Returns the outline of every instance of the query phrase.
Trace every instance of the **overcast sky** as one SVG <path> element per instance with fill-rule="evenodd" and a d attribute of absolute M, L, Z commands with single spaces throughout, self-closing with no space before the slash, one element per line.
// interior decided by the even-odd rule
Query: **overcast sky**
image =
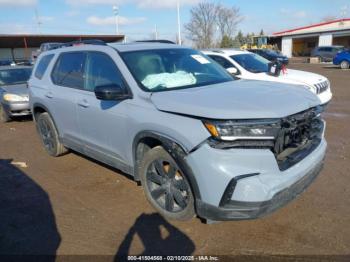
<path fill-rule="evenodd" d="M 118 4 L 120 16 L 120 32 L 125 34 L 131 39 L 138 39 L 150 37 L 156 24 L 160 38 L 174 39 L 176 34 L 176 0 L 0 0 L 0 33 L 36 33 L 59 34 L 115 34 L 115 27 L 112 6 Z M 221 0 L 224 5 L 234 5 L 240 8 L 242 14 L 246 19 L 238 26 L 244 33 L 253 32 L 258 33 L 262 28 L 267 34 L 282 30 L 319 22 L 324 16 L 331 16 L 340 17 L 342 14 L 350 18 L 350 0 L 295 0 L 291 1 L 269 0 L 256 1 L 238 0 Z M 191 7 L 201 0 L 181 0 L 181 16 L 183 24 L 189 20 Z M 36 9 L 42 26 L 37 26 Z"/>

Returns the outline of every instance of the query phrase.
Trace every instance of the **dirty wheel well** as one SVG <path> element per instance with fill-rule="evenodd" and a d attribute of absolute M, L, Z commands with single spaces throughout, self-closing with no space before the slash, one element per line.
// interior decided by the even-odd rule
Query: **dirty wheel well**
<path fill-rule="evenodd" d="M 47 111 L 43 108 L 39 106 L 37 107 L 35 107 L 34 110 L 34 115 L 33 113 L 34 119 L 38 119 L 36 118 L 42 113 L 43 113 Z"/>
<path fill-rule="evenodd" d="M 157 146 L 163 145 L 161 144 L 163 143 L 159 140 L 155 138 L 149 137 L 144 137 L 139 141 L 136 147 L 135 154 L 135 168 L 136 166 L 135 179 L 137 181 L 139 181 L 139 170 L 140 164 L 145 154 L 151 149 Z"/>

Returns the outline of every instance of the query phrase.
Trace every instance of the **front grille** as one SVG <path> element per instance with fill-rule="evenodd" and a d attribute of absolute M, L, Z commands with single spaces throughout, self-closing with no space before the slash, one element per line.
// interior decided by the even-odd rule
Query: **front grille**
<path fill-rule="evenodd" d="M 329 88 L 329 82 L 330 81 L 326 80 L 325 81 L 315 84 L 316 89 L 316 93 L 319 94 L 323 93 L 325 91 Z"/>
<path fill-rule="evenodd" d="M 210 137 L 207 141 L 211 147 L 218 149 L 231 149 L 235 148 L 254 149 L 270 149 L 274 154 L 280 170 L 283 171 L 287 169 L 301 161 L 315 149 L 317 148 L 321 141 L 324 128 L 324 123 L 321 118 L 321 114 L 325 108 L 321 106 L 316 107 L 278 120 L 278 125 L 280 129 L 275 139 L 267 140 L 246 140 L 224 141 L 218 140 Z"/>
<path fill-rule="evenodd" d="M 322 108 L 315 108 L 290 116 L 282 120 L 281 129 L 275 141 L 273 151 L 276 157 L 278 163 L 281 170 L 285 170 L 292 166 L 300 161 L 313 151 L 321 142 L 324 125 L 320 115 Z"/>

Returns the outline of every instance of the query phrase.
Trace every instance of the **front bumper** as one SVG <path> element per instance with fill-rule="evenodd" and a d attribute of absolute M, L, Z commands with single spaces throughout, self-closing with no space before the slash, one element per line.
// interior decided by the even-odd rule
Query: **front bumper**
<path fill-rule="evenodd" d="M 286 204 L 306 189 L 321 170 L 326 151 L 327 144 L 324 137 L 317 147 L 300 161 L 289 168 L 285 170 L 281 170 L 277 163 L 276 158 L 270 150 L 266 149 L 230 149 L 222 150 L 213 148 L 205 143 L 195 151 L 186 156 L 185 160 L 191 168 L 199 189 L 201 198 L 196 200 L 196 206 L 197 214 L 201 217 L 213 220 L 228 220 L 257 218 L 272 212 Z"/>
<path fill-rule="evenodd" d="M 8 115 L 11 116 L 22 116 L 29 115 L 31 114 L 29 101 L 25 102 L 9 102 L 3 103 L 3 107 Z"/>
<path fill-rule="evenodd" d="M 197 200 L 197 212 L 199 216 L 215 221 L 236 220 L 242 220 L 259 218 L 269 214 L 286 205 L 306 190 L 319 174 L 323 166 L 323 161 L 322 161 L 305 175 L 304 177 L 292 185 L 277 193 L 269 201 L 257 202 L 229 201 L 224 207 L 216 207 L 205 203 L 200 200 Z"/>

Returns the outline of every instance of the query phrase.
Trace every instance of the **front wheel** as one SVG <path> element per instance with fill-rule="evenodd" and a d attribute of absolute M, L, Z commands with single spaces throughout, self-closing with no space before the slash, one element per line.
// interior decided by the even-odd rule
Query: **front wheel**
<path fill-rule="evenodd" d="M 5 110 L 1 104 L 0 107 L 0 121 L 1 123 L 5 123 L 11 121 L 11 118 L 10 117 Z"/>
<path fill-rule="evenodd" d="M 349 69 L 350 65 L 348 61 L 342 61 L 340 65 L 341 69 Z"/>
<path fill-rule="evenodd" d="M 37 128 L 38 131 L 43 144 L 48 154 L 55 157 L 61 156 L 67 152 L 67 150 L 59 140 L 59 138 L 58 133 L 54 124 L 49 114 L 47 113 L 41 113 L 37 118 L 36 122 Z"/>
<path fill-rule="evenodd" d="M 195 215 L 194 206 L 194 199 L 189 182 L 188 181 L 184 174 L 175 161 L 162 147 L 158 146 L 148 151 L 143 158 L 141 165 L 140 173 L 141 182 L 143 186 L 145 194 L 148 200 L 157 211 L 166 218 L 176 220 L 182 220 L 182 221 L 191 219 Z"/>

